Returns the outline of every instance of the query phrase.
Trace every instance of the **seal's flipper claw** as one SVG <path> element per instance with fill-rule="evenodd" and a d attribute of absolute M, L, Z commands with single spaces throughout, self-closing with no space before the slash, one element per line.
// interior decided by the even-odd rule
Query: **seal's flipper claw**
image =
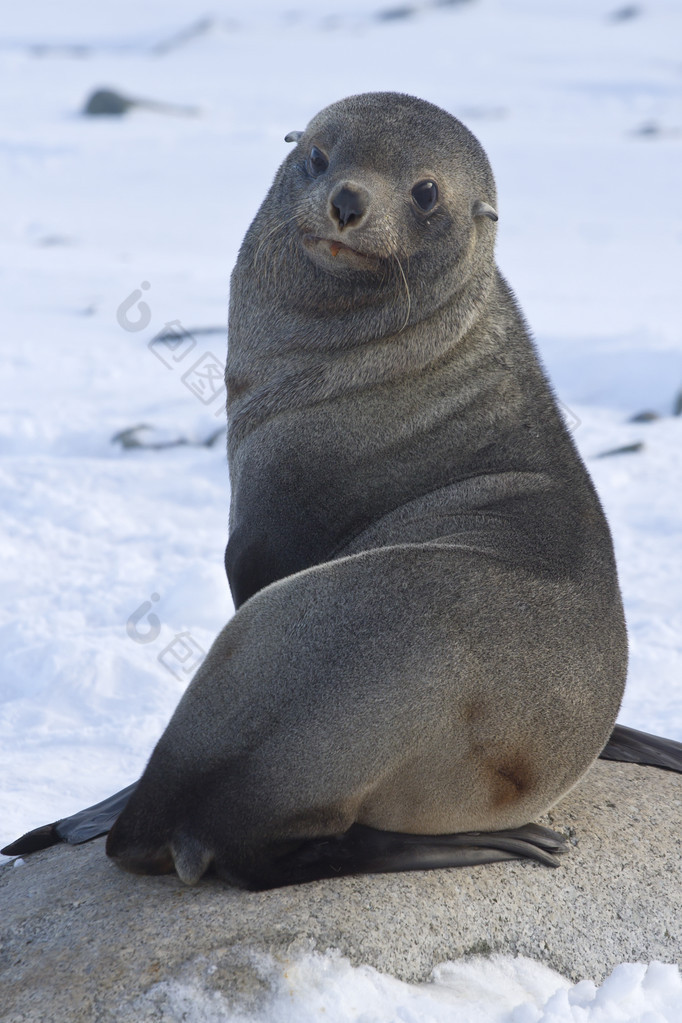
<path fill-rule="evenodd" d="M 1 850 L 4 856 L 26 855 L 62 842 L 77 845 L 94 839 L 107 833 L 128 802 L 130 797 L 137 786 L 136 782 L 102 801 L 71 816 L 41 827 L 27 833 Z"/>
<path fill-rule="evenodd" d="M 600 759 L 651 766 L 682 773 L 682 743 L 627 727 L 616 723 L 609 740 L 600 755 Z"/>
<path fill-rule="evenodd" d="M 355 824 L 342 837 L 313 840 L 305 843 L 282 858 L 270 861 L 268 868 L 249 880 L 249 887 L 256 890 L 284 886 L 349 875 L 472 866 L 495 862 L 528 858 L 552 867 L 560 866 L 555 854 L 567 852 L 568 846 L 563 836 L 538 825 L 532 824 L 516 829 L 488 833 L 478 832 L 433 836 L 387 832 Z"/>
<path fill-rule="evenodd" d="M 491 833 L 490 837 L 502 835 L 512 839 L 518 839 L 536 846 L 541 850 L 558 855 L 564 854 L 570 850 L 565 836 L 541 825 L 531 823 L 520 828 L 506 831 Z"/>

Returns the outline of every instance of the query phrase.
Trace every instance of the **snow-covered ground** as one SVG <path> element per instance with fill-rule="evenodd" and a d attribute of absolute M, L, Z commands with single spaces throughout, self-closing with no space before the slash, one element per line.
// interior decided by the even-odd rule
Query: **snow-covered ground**
<path fill-rule="evenodd" d="M 3 799 L 0 841 L 94 802 L 137 777 L 199 658 L 232 610 L 221 560 L 227 532 L 228 486 L 222 435 L 210 447 L 188 444 L 156 450 L 124 448 L 112 436 L 144 422 L 140 438 L 204 441 L 222 426 L 223 395 L 212 388 L 210 370 L 224 359 L 228 278 L 240 241 L 286 149 L 283 138 L 327 103 L 354 92 L 389 88 L 422 96 L 460 116 L 484 143 L 496 174 L 499 194 L 499 263 L 520 299 L 559 397 L 576 421 L 575 437 L 601 493 L 614 533 L 631 637 L 631 670 L 620 721 L 682 739 L 682 505 L 682 417 L 671 414 L 682 386 L 680 295 L 682 240 L 682 1 L 648 0 L 637 6 L 599 0 L 476 0 L 459 3 L 415 3 L 411 16 L 377 17 L 386 5 L 334 0 L 293 0 L 286 13 L 271 0 L 238 6 L 216 0 L 205 13 L 189 0 L 120 0 L 115 6 L 36 0 L 4 11 L 0 51 L 0 283 L 2 302 L 0 442 L 2 593 L 0 608 L 0 771 Z M 312 1020 L 317 999 L 330 998 L 326 1019 L 488 1020 L 501 1022 L 679 1020 L 682 984 L 675 969 L 623 967 L 599 991 L 570 985 L 537 964 L 509 960 L 445 967 L 428 990 L 410 989 L 389 978 L 315 957 L 299 966 L 297 996 Z M 90 91 L 101 86 L 198 110 L 179 116 L 136 108 L 120 119 L 78 116 Z M 160 330 L 216 328 L 181 341 L 176 362 L 153 340 Z M 331 989 L 372 1008 L 333 1017 Z M 598 453 L 638 442 L 641 451 L 600 459 Z M 653 422 L 628 422 L 645 409 L 659 414 Z"/>
<path fill-rule="evenodd" d="M 230 1014 L 222 998 L 192 985 L 169 980 L 154 986 L 143 1004 L 165 1012 L 163 1019 L 182 1020 L 186 1023 L 388 1023 L 679 1023 L 682 1003 L 682 980 L 676 966 L 661 964 L 623 964 L 617 967 L 598 989 L 589 979 L 574 985 L 546 967 L 527 958 L 494 956 L 437 965 L 427 983 L 410 985 L 366 966 L 352 967 L 347 960 L 333 953 L 322 955 L 312 953 L 285 968 L 268 957 L 262 957 L 261 972 L 272 984 L 272 1000 L 256 1015 Z"/>

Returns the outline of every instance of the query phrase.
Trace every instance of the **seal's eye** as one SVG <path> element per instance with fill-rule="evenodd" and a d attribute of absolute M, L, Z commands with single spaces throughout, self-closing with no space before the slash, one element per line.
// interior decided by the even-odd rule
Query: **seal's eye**
<path fill-rule="evenodd" d="M 427 180 L 417 183 L 412 189 L 412 197 L 421 210 L 427 212 L 433 209 L 438 199 L 438 189 L 436 183 L 431 180 Z"/>
<path fill-rule="evenodd" d="M 306 162 L 306 167 L 309 173 L 312 177 L 316 177 L 323 173 L 329 167 L 329 160 L 321 150 L 317 147 L 313 146 Z"/>

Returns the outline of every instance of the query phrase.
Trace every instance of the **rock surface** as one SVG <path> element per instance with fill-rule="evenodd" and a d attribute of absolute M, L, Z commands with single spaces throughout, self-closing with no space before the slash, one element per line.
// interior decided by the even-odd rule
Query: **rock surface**
<path fill-rule="evenodd" d="M 204 992 L 208 1003 L 245 1011 L 266 1003 L 270 989 L 263 952 L 285 961 L 312 949 L 337 948 L 354 963 L 366 963 L 406 980 L 426 979 L 436 963 L 462 956 L 495 952 L 533 957 L 575 980 L 587 976 L 599 983 L 618 962 L 656 959 L 682 965 L 682 776 L 649 768 L 598 761 L 578 786 L 542 822 L 571 835 L 574 846 L 555 871 L 529 862 L 500 863 L 484 867 L 343 879 L 257 894 L 240 891 L 211 879 L 189 889 L 174 877 L 139 878 L 122 873 L 104 857 L 103 840 L 79 847 L 58 846 L 28 858 L 23 865 L 6 865 L 0 872 L 0 1016 L 2 1023 L 28 1023 L 32 1021 L 122 1023 L 183 1018 L 167 1010 L 167 986 L 180 983 Z"/>

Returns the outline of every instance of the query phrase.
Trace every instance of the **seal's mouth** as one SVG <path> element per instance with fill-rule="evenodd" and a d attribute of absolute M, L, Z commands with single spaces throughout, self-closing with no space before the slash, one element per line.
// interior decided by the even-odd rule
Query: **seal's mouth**
<path fill-rule="evenodd" d="M 361 267 L 376 267 L 380 261 L 378 257 L 365 254 L 335 239 L 330 239 L 310 234 L 303 234 L 302 239 L 305 249 L 314 257 L 321 258 L 326 262 L 330 257 L 334 260 L 338 259 L 347 265 Z"/>

